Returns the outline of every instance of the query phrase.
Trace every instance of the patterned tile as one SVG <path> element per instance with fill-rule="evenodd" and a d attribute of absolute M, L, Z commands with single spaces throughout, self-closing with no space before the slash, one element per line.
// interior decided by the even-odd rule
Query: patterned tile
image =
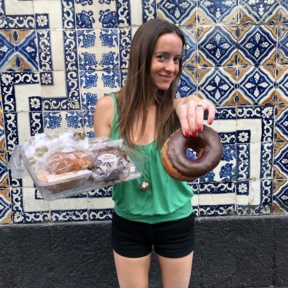
<path fill-rule="evenodd" d="M 37 51 L 36 42 L 36 34 L 34 30 L 7 30 L 1 30 L 0 33 L 0 52 L 0 71 L 15 71 L 19 72 L 26 71 L 34 71 L 38 69 Z"/>
<path fill-rule="evenodd" d="M 10 193 L 10 189 L 8 188 L 3 188 L 3 186 L 0 190 L 0 224 L 12 224 L 11 213 L 11 204 Z"/>
<path fill-rule="evenodd" d="M 116 15 L 117 15 L 116 10 L 116 6 L 115 1 L 109 0 L 101 0 L 97 1 L 102 5 L 94 5 L 94 2 L 89 0 L 82 0 L 80 1 L 75 1 L 76 26 L 76 27 L 80 29 L 99 28 L 112 28 L 117 27 L 118 23 Z"/>
<path fill-rule="evenodd" d="M 33 3 L 32 1 L 28 1 L 25 5 L 19 5 L 19 1 L 17 0 L 9 0 L 11 1 L 4 0 L 0 0 L 1 20 L 0 28 L 3 29 L 34 29 L 35 27 L 35 17 L 33 8 Z"/>
<path fill-rule="evenodd" d="M 288 179 L 288 160 L 287 162 L 288 156 L 288 144 L 284 142 L 285 143 L 277 143 L 275 146 L 274 165 L 274 169 L 276 170 L 275 177 L 277 179 Z"/>
<path fill-rule="evenodd" d="M 3 114 L 1 110 L 0 115 L 0 151 L 5 151 L 5 128 Z"/>
<path fill-rule="evenodd" d="M 277 133 L 277 137 L 275 134 L 274 138 L 276 142 L 284 142 L 288 140 L 288 106 L 281 104 L 283 105 L 276 106 L 275 121 L 275 132 Z"/>
<path fill-rule="evenodd" d="M 280 0 L 281 7 L 280 5 L 279 10 L 279 14 L 278 12 L 279 22 L 282 23 L 288 23 L 288 5 L 287 0 Z"/>
<path fill-rule="evenodd" d="M 45 201 L 38 200 L 35 196 L 35 188 L 14 188 L 11 190 L 12 212 L 12 217 L 13 223 L 17 224 L 38 223 L 47 222 L 51 219 L 49 211 L 49 204 Z"/>
<path fill-rule="evenodd" d="M 274 104 L 276 105 L 288 103 L 288 99 L 287 95 L 288 90 L 287 89 L 288 85 L 287 81 L 288 81 L 287 73 L 288 67 L 285 65 L 276 65 L 275 68 L 275 82 L 276 80 L 275 87 L 275 91 Z"/>
<path fill-rule="evenodd" d="M 240 20 L 241 25 L 242 24 L 246 23 L 245 24 L 249 23 L 250 24 L 269 23 L 273 22 L 273 23 L 277 21 L 279 5 L 280 5 L 279 0 L 273 0 L 269 1 L 261 0 L 255 1 L 243 0 L 239 0 Z"/>
<path fill-rule="evenodd" d="M 210 26 L 206 27 L 203 27 L 199 33 L 198 41 L 199 63 L 200 66 L 206 65 L 209 66 L 222 66 L 220 67 L 226 66 L 229 61 L 237 51 L 236 46 L 237 40 L 233 37 L 234 35 L 230 33 L 230 31 L 223 26 Z M 207 62 L 204 64 L 203 62 Z"/>
<path fill-rule="evenodd" d="M 286 178 L 286 180 L 282 179 L 280 180 L 276 179 L 274 180 L 273 191 L 273 214 L 287 214 L 288 206 L 288 182 Z"/>
<path fill-rule="evenodd" d="M 237 86 L 239 93 L 243 99 L 247 99 L 246 102 L 253 104 L 262 104 L 266 102 L 270 102 L 274 94 L 275 89 L 274 84 L 275 80 L 267 70 L 262 66 L 248 66 L 244 73 L 242 77 L 239 77 L 238 81 Z"/>
<path fill-rule="evenodd" d="M 226 24 L 238 24 L 238 0 L 226 1 L 210 1 L 200 0 L 198 2 L 197 19 L 199 24 L 202 25 L 209 25 L 217 23 Z"/>
<path fill-rule="evenodd" d="M 57 0 L 26 1 L 24 6 L 17 0 L 0 0 L 0 162 L 1 166 L 0 223 L 29 223 L 75 221 L 98 221 L 111 219 L 113 208 L 110 186 L 56 201 L 45 201 L 34 185 L 30 177 L 14 178 L 8 170 L 7 163 L 16 147 L 32 135 L 57 128 L 70 128 L 93 137 L 93 116 L 98 99 L 112 91 L 118 91 L 126 78 L 131 40 L 139 25 L 153 18 L 159 17 L 177 24 L 184 32 L 187 44 L 184 59 L 185 64 L 176 97 L 181 97 L 194 93 L 213 102 L 217 107 L 216 120 L 213 126 L 219 133 L 224 149 L 222 160 L 214 170 L 190 184 L 195 193 L 192 203 L 198 216 L 213 216 L 279 214 L 288 214 L 287 193 L 287 152 L 287 114 L 288 16 L 288 5 L 286 0 L 257 1 L 239 0 L 226 1 L 162 0 Z"/>
<path fill-rule="evenodd" d="M 195 23 L 194 18 L 195 20 L 196 12 L 197 1 L 193 0 L 188 1 L 184 0 L 175 1 L 171 0 L 157 0 L 157 13 L 158 17 L 162 19 L 166 19 L 173 23 L 182 25 L 186 25 Z"/>
<path fill-rule="evenodd" d="M 283 65 L 287 65 L 288 63 L 288 49 L 287 45 L 288 37 L 288 23 L 286 24 L 279 25 L 279 32 L 277 45 L 278 63 Z"/>
<path fill-rule="evenodd" d="M 78 30 L 77 34 L 78 43 L 79 70 L 87 70 L 91 71 L 100 70 L 108 71 L 112 70 L 119 70 L 119 37 L 117 29 L 112 29 L 90 30 L 86 29 L 84 30 Z"/>
<path fill-rule="evenodd" d="M 220 106 L 229 100 L 234 95 L 236 82 L 231 75 L 227 70 L 221 67 L 217 68 L 203 68 L 198 70 L 199 76 L 198 91 L 199 95 L 212 101 L 215 105 Z"/>
<path fill-rule="evenodd" d="M 74 2 L 70 1 L 56 1 L 42 0 L 40 1 L 33 1 L 35 17 L 35 22 L 37 30 L 50 29 L 59 29 L 64 28 L 63 23 L 63 19 L 65 19 L 65 15 L 69 15 L 67 11 L 72 12 L 71 5 Z M 49 15 L 53 15 L 53 17 L 49 17 Z M 70 9 L 68 8 L 70 3 Z M 70 26 L 70 28 L 74 28 L 72 27 Z"/>
<path fill-rule="evenodd" d="M 239 59 L 243 58 L 248 61 L 248 65 L 264 65 L 265 61 L 267 61 L 272 55 L 276 48 L 276 44 L 277 40 L 275 33 L 275 31 L 271 30 L 271 26 L 263 25 L 248 25 L 244 26 L 239 26 L 239 40 L 238 47 Z"/>
<path fill-rule="evenodd" d="M 9 187 L 9 182 L 8 175 L 9 177 L 8 170 L 8 166 L 7 168 L 8 162 L 8 153 L 4 152 L 1 152 L 0 155 L 0 187 L 2 188 Z"/>

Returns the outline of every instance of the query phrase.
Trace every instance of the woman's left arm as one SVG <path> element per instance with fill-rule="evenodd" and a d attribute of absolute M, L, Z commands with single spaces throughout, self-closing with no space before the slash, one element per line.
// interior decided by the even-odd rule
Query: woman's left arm
<path fill-rule="evenodd" d="M 198 133 L 202 131 L 203 127 L 204 116 L 207 116 L 207 122 L 210 126 L 212 124 L 215 116 L 215 108 L 214 104 L 210 101 L 206 99 L 202 99 L 195 95 L 189 95 L 188 97 L 175 99 L 173 105 L 177 115 L 180 121 L 182 132 L 185 136 L 191 135 L 194 137 L 196 137 Z"/>

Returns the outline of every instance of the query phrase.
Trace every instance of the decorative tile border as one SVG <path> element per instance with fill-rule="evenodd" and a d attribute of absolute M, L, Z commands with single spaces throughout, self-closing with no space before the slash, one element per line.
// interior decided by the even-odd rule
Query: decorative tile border
<path fill-rule="evenodd" d="M 204 216 L 219 215 L 256 215 L 274 213 L 288 213 L 287 196 L 287 104 L 287 39 L 288 8 L 285 0 L 274 0 L 267 3 L 263 0 L 254 3 L 241 0 L 227 2 L 146 0 L 137 1 L 127 0 L 70 0 L 27 2 L 22 16 L 15 14 L 10 0 L 0 0 L 0 38 L 3 44 L 0 53 L 3 59 L 11 57 L 12 61 L 0 63 L 1 71 L 1 123 L 0 136 L 2 156 L 0 166 L 2 189 L 0 193 L 0 223 L 27 223 L 67 221 L 98 221 L 111 219 L 113 203 L 111 199 L 111 189 L 105 188 L 52 203 L 44 201 L 39 193 L 27 179 L 13 179 L 6 166 L 14 148 L 30 135 L 59 127 L 69 127 L 93 137 L 93 116 L 97 99 L 110 92 L 118 90 L 125 80 L 127 74 L 129 51 L 132 36 L 140 24 L 152 18 L 160 17 L 178 24 L 184 31 L 187 43 L 187 54 L 183 55 L 185 66 L 177 94 L 177 98 L 195 92 L 217 105 L 217 119 L 213 127 L 219 132 L 224 148 L 223 158 L 218 167 L 206 175 L 190 184 L 195 192 L 192 203 L 198 215 Z M 50 9 L 57 9 L 54 19 L 49 19 Z M 16 47 L 21 50 L 10 52 Z M 45 5 L 50 8 L 45 11 Z"/>

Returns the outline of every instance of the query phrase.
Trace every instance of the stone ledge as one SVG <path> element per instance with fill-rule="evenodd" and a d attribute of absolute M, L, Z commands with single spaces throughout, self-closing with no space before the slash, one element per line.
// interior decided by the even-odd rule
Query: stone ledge
<path fill-rule="evenodd" d="M 0 225 L 0 287 L 11 288 L 21 288 L 25 287 L 34 288 L 75 288 L 84 287 L 103 288 L 118 287 L 110 242 L 110 222 L 87 222 L 83 223 L 36 224 L 18 225 Z M 196 218 L 196 246 L 190 288 L 212 288 L 219 287 L 223 288 L 264 287 L 288 287 L 288 255 L 285 251 L 288 237 L 288 216 L 247 216 L 233 217 L 227 217 Z M 159 267 L 154 254 L 150 275 L 152 288 L 161 287 Z"/>

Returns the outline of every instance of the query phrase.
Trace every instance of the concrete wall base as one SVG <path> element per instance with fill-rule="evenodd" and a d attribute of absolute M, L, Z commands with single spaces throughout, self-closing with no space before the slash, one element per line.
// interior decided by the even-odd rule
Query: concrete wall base
<path fill-rule="evenodd" d="M 0 288 L 92 288 L 108 288 L 118 287 L 116 274 L 110 242 L 110 222 L 89 222 L 85 223 L 76 223 L 13 225 L 0 225 Z M 288 228 L 288 217 L 282 216 L 243 216 L 239 217 L 213 217 L 196 219 L 196 246 L 191 283 L 189 287 L 196 288 L 201 287 L 205 288 L 282 287 L 288 287 L 288 255 L 287 250 Z M 160 272 L 156 256 L 153 254 L 150 276 L 150 288 L 161 288 Z"/>

